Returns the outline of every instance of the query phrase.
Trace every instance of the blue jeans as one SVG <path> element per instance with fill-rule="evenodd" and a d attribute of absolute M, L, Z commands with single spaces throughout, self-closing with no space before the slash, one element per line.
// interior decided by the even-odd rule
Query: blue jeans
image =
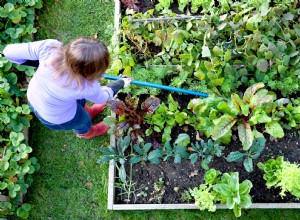
<path fill-rule="evenodd" d="M 62 124 L 54 124 L 47 121 L 42 118 L 36 110 L 32 107 L 30 103 L 29 104 L 33 112 L 42 124 L 49 128 L 53 130 L 72 130 L 77 134 L 84 134 L 88 132 L 91 128 L 92 124 L 90 115 L 84 109 L 85 104 L 86 100 L 84 99 L 80 99 L 82 100 L 77 100 L 77 110 L 75 115 L 73 119 L 69 121 Z"/>

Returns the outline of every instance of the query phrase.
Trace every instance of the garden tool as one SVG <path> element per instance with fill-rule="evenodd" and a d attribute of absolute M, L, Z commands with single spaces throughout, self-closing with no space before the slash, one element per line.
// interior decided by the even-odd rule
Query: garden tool
<path fill-rule="evenodd" d="M 151 87 L 159 89 L 181 93 L 185 93 L 186 94 L 198 96 L 205 97 L 205 98 L 208 97 L 208 94 L 200 92 L 189 90 L 179 88 L 168 86 L 151 83 L 140 81 L 134 80 L 130 83 L 133 84 L 141 86 Z M 117 76 L 106 75 L 108 74 L 103 74 L 103 77 L 106 79 L 113 80 L 117 80 L 121 78 Z"/>

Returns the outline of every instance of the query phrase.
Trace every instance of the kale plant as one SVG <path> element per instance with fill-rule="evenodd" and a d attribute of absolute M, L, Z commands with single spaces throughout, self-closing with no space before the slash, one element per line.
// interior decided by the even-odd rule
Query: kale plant
<path fill-rule="evenodd" d="M 253 170 L 253 159 L 257 159 L 260 155 L 261 153 L 264 149 L 266 140 L 263 138 L 258 138 L 254 140 L 251 147 L 247 151 L 243 152 L 237 151 L 231 152 L 226 158 L 227 161 L 230 162 L 242 162 L 243 160 L 243 164 L 247 172 L 252 172 Z"/>
<path fill-rule="evenodd" d="M 116 146 L 109 146 L 108 148 L 104 147 L 101 147 L 100 150 L 101 151 L 103 155 L 101 156 L 97 162 L 98 163 L 104 163 L 109 161 L 112 160 L 114 161 L 114 164 L 118 171 L 118 175 L 120 179 L 123 183 L 126 183 L 126 177 L 125 164 L 127 160 L 128 156 L 126 152 L 129 146 L 131 145 L 129 136 L 125 136 L 124 138 L 121 137 L 117 139 Z"/>
<path fill-rule="evenodd" d="M 144 165 L 146 165 L 146 162 L 150 162 L 152 164 L 158 164 L 160 163 L 160 159 L 163 155 L 163 151 L 158 149 L 157 149 L 150 151 L 152 145 L 151 143 L 148 143 L 144 144 L 134 144 L 133 149 L 134 149 L 134 153 L 131 157 L 131 163 L 134 164 L 140 162 Z"/>
<path fill-rule="evenodd" d="M 179 135 L 175 141 L 174 142 L 173 147 L 171 144 L 171 139 L 167 140 L 164 145 L 163 148 L 164 156 L 163 160 L 165 161 L 171 159 L 169 158 L 174 157 L 174 163 L 181 163 L 182 159 L 188 159 L 189 157 L 189 155 L 187 151 L 187 146 L 190 142 L 190 138 L 188 134 L 179 134 Z"/>
<path fill-rule="evenodd" d="M 193 146 L 189 148 L 193 153 L 189 156 L 189 160 L 190 158 L 192 164 L 195 164 L 198 159 L 201 158 L 201 166 L 206 170 L 210 169 L 209 168 L 209 163 L 212 162 L 214 156 L 220 157 L 222 155 L 222 151 L 223 151 L 225 147 L 213 142 L 210 138 L 206 143 L 204 140 L 201 140 L 199 145 L 199 142 L 194 143 L 190 144 Z"/>

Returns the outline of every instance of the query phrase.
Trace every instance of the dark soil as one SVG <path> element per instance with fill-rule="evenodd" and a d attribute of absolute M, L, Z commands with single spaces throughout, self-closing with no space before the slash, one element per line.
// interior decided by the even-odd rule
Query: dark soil
<path fill-rule="evenodd" d="M 143 204 L 160 203 L 164 204 L 181 203 L 188 203 L 182 200 L 182 194 L 186 189 L 197 187 L 204 182 L 203 178 L 206 171 L 201 166 L 200 159 L 196 164 L 192 165 L 190 161 L 185 159 L 179 164 L 175 164 L 172 157 L 169 161 L 162 162 L 158 165 L 149 164 L 143 165 L 140 163 L 133 165 L 132 179 L 136 183 L 135 188 L 137 190 L 131 198 L 129 203 Z M 300 163 L 300 139 L 297 130 L 285 130 L 285 137 L 276 140 L 271 139 L 265 135 L 267 139 L 266 146 L 260 157 L 254 161 L 254 170 L 250 174 L 246 171 L 242 163 L 231 162 L 227 162 L 225 158 L 233 151 L 241 151 L 242 147 L 239 140 L 234 140 L 228 145 L 222 145 L 226 147 L 221 158 L 215 157 L 209 165 L 210 167 L 221 171 L 222 173 L 227 172 L 239 172 L 240 182 L 246 179 L 250 180 L 253 185 L 250 193 L 253 198 L 253 203 L 274 203 L 297 202 L 294 196 L 288 193 L 283 198 L 279 195 L 280 189 L 276 188 L 267 189 L 263 177 L 263 172 L 255 165 L 259 162 L 264 162 L 272 158 L 276 158 L 281 154 L 284 158 L 292 163 Z M 192 143 L 196 141 L 196 131 L 191 127 L 177 127 L 172 129 L 172 140 L 175 140 L 180 133 L 186 133 L 190 135 Z M 172 93 L 174 100 L 178 102 L 182 108 L 186 108 L 188 102 L 195 96 L 185 95 L 181 95 Z M 163 191 L 154 191 L 154 185 L 158 182 L 161 177 L 163 180 Z M 128 203 L 126 196 L 117 196 L 115 204 L 121 204 Z M 160 97 L 163 102 L 167 97 L 166 92 L 163 92 Z M 148 196 L 136 196 L 143 191 Z M 160 139 L 160 134 L 157 134 L 156 139 L 159 143 Z M 129 174 L 129 166 L 127 166 L 127 174 Z M 120 193 L 117 188 L 116 195 Z M 145 138 L 145 142 L 151 142 Z M 206 139 L 203 135 L 199 137 Z"/>

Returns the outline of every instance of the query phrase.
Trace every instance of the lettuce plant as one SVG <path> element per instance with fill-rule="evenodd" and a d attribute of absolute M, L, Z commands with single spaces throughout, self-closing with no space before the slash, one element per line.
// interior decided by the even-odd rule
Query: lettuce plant
<path fill-rule="evenodd" d="M 237 172 L 231 173 L 224 173 L 220 177 L 221 172 L 214 169 L 211 169 L 206 172 L 204 179 L 205 179 L 205 183 L 201 184 L 197 189 L 197 187 L 190 191 L 191 195 L 194 197 L 196 206 L 199 206 L 200 210 L 206 210 L 214 212 L 216 209 L 216 203 L 219 202 L 222 204 L 226 204 L 229 209 L 233 209 L 234 213 L 236 217 L 241 217 L 241 208 L 249 208 L 252 203 L 252 199 L 249 194 L 252 187 L 252 183 L 248 180 L 245 180 L 241 183 L 239 183 L 239 176 Z"/>
<path fill-rule="evenodd" d="M 191 194 L 195 201 L 195 205 L 199 207 L 200 210 L 207 210 L 211 212 L 212 212 L 216 211 L 215 198 L 214 192 L 213 194 L 212 191 L 212 185 L 205 184 L 201 184 L 198 188 L 196 187 L 192 190 L 190 190 L 190 194 Z"/>
<path fill-rule="evenodd" d="M 245 180 L 241 183 L 239 183 L 239 179 L 238 172 L 235 172 L 231 174 L 225 173 L 222 175 L 220 183 L 216 184 L 213 188 L 218 194 L 216 198 L 222 203 L 220 204 L 226 204 L 229 209 L 233 209 L 234 213 L 236 217 L 240 217 L 241 215 L 241 211 L 242 207 L 247 208 L 249 208 L 252 203 L 252 199 L 250 195 L 249 194 L 252 187 L 252 185 L 251 181 L 247 180 Z"/>
<path fill-rule="evenodd" d="M 299 164 L 293 164 L 288 161 L 284 161 L 283 155 L 276 158 L 278 159 L 270 159 L 264 163 L 258 163 L 257 165 L 260 169 L 264 171 L 264 173 L 263 177 L 266 181 L 266 186 L 269 188 L 273 187 L 277 187 L 281 188 L 280 194 L 283 198 L 286 194 L 286 192 L 289 192 L 298 199 L 300 199 L 300 171 Z"/>
<path fill-rule="evenodd" d="M 277 99 L 273 105 L 269 107 L 268 112 L 272 113 L 272 117 L 275 118 L 280 119 L 280 120 L 283 124 L 284 127 L 288 129 L 295 128 L 299 128 L 300 124 L 300 106 L 298 102 L 294 100 L 290 101 L 291 100 L 283 98 L 278 100 Z"/>
<path fill-rule="evenodd" d="M 187 6 L 190 1 L 191 0 L 178 0 L 178 10 L 182 12 L 183 12 L 185 7 Z"/>
<path fill-rule="evenodd" d="M 155 7 L 157 11 L 159 11 L 163 9 L 169 9 L 171 4 L 172 2 L 173 4 L 173 0 L 158 0 L 158 2 Z"/>
<path fill-rule="evenodd" d="M 178 103 L 174 101 L 174 100 L 171 94 L 169 94 L 168 99 L 168 106 L 164 103 L 161 104 L 154 113 L 150 115 L 150 114 L 145 116 L 145 120 L 150 127 L 146 130 L 146 134 L 149 135 L 154 131 L 158 132 L 162 132 L 162 143 L 165 143 L 167 140 L 171 138 L 171 136 L 172 128 L 178 125 L 180 126 L 186 123 L 186 122 L 188 118 L 188 114 L 184 111 L 180 111 L 180 107 Z"/>
<path fill-rule="evenodd" d="M 154 112 L 158 107 L 160 103 L 160 99 L 156 97 L 151 97 L 147 98 L 144 102 L 140 103 L 138 99 L 136 99 L 129 94 L 128 94 L 124 102 L 118 99 L 109 100 L 108 104 L 113 112 L 118 116 L 118 118 L 112 117 L 114 116 L 109 116 L 104 119 L 104 123 L 111 127 L 110 128 L 109 133 L 114 133 L 118 137 L 122 136 L 124 133 L 129 132 L 132 140 L 136 138 L 140 138 L 144 135 L 142 132 L 141 127 L 144 123 L 144 119 L 146 115 L 150 115 L 154 113 Z"/>
<path fill-rule="evenodd" d="M 195 205 L 197 205 L 200 209 L 201 210 L 207 210 L 211 212 L 217 211 L 216 210 L 216 199 L 217 193 L 213 191 L 213 184 L 215 184 L 219 182 L 220 181 L 220 177 L 218 176 L 222 173 L 220 171 L 213 169 L 211 169 L 206 172 L 204 177 L 205 183 L 200 185 L 201 186 L 189 190 L 190 193 L 193 197 L 195 201 Z"/>

